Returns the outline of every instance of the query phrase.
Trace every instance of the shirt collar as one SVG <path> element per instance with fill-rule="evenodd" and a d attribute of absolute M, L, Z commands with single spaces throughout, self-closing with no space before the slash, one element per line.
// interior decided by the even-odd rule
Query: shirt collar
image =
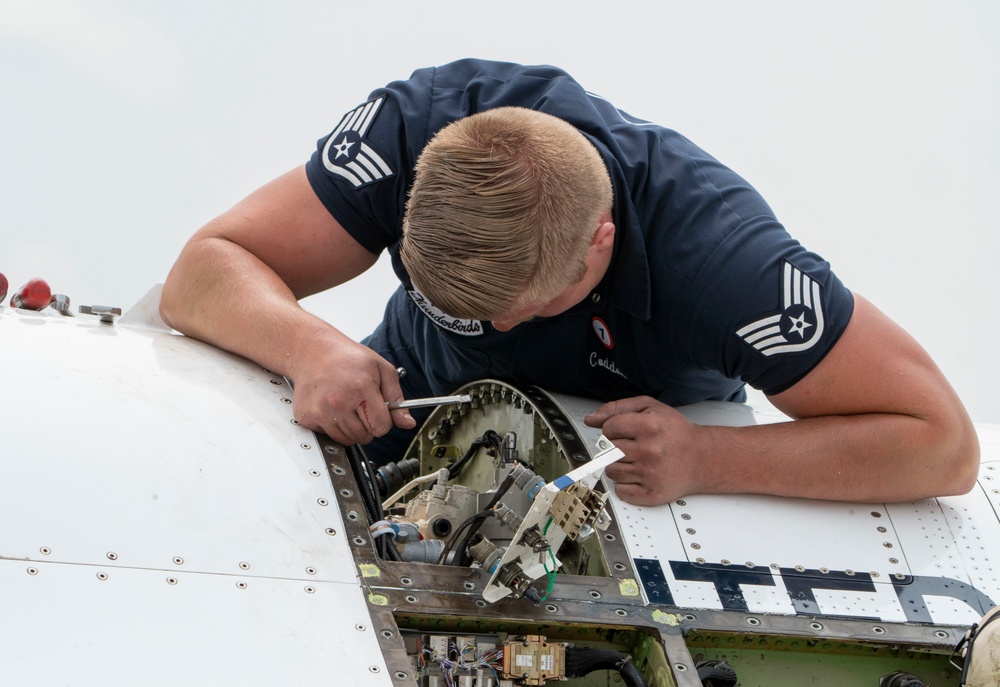
<path fill-rule="evenodd" d="M 649 267 L 646 249 L 636 211 L 622 170 L 618 162 L 599 141 L 591 139 L 603 156 L 611 175 L 614 194 L 613 220 L 615 224 L 615 242 L 613 255 L 607 273 L 587 299 L 591 308 L 602 309 L 607 304 L 645 321 L 649 321 L 651 314 L 651 291 Z"/>

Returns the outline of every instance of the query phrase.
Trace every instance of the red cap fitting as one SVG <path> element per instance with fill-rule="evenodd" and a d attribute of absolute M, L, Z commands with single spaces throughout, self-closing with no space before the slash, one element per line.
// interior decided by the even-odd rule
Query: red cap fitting
<path fill-rule="evenodd" d="M 51 290 L 47 282 L 42 279 L 35 278 L 30 280 L 11 296 L 11 303 L 12 307 L 38 311 L 43 309 L 48 306 L 51 301 Z"/>
<path fill-rule="evenodd" d="M 0 272 L 0 304 L 6 296 L 8 289 L 8 281 L 6 277 Z"/>

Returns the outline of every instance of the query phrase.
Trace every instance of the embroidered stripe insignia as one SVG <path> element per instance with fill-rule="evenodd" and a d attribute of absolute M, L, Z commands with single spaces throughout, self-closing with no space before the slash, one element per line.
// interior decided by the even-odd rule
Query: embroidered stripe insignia
<path fill-rule="evenodd" d="M 782 271 L 781 311 L 767 315 L 737 330 L 736 335 L 765 356 L 807 350 L 818 342 L 824 332 L 824 317 L 822 309 L 822 287 L 817 281 L 785 260 Z"/>
<path fill-rule="evenodd" d="M 344 115 L 337 127 L 329 136 L 323 149 L 322 158 L 326 170 L 349 181 L 355 188 L 384 179 L 393 175 L 394 171 L 383 157 L 364 137 L 385 98 L 379 98 L 362 105 Z"/>

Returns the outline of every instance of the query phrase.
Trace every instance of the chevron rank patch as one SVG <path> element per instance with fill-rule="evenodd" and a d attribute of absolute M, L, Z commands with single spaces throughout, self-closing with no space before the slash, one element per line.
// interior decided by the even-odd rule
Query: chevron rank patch
<path fill-rule="evenodd" d="M 822 308 L 822 287 L 817 281 L 790 263 L 784 260 L 782 269 L 781 292 L 781 310 L 767 314 L 735 331 L 736 336 L 765 356 L 808 350 L 819 341 L 824 331 L 824 316 Z"/>
<path fill-rule="evenodd" d="M 344 115 L 337 127 L 328 138 L 322 153 L 322 161 L 327 171 L 345 179 L 356 188 L 390 177 L 395 173 L 383 157 L 365 137 L 366 133 L 383 102 L 383 97 L 362 105 Z"/>

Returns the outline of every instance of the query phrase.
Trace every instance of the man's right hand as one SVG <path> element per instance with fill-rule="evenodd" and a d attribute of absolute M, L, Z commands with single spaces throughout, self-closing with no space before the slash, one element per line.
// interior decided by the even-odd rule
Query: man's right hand
<path fill-rule="evenodd" d="M 385 403 L 404 399 L 394 366 L 370 349 L 335 332 L 313 336 L 296 358 L 292 373 L 294 385 L 294 416 L 302 426 L 317 431 L 321 431 L 342 444 L 366 444 L 376 437 L 386 434 L 394 425 L 403 429 L 413 429 L 417 423 L 405 408 L 389 412 Z"/>
<path fill-rule="evenodd" d="M 269 183 L 202 228 L 188 242 L 168 276 L 162 293 L 161 313 L 166 323 L 186 334 L 249 358 L 272 372 L 289 377 L 295 383 L 294 404 L 295 417 L 302 426 L 319 431 L 344 444 L 365 443 L 389 431 L 394 424 L 407 430 L 416 423 L 406 410 L 387 411 L 386 402 L 403 399 L 395 367 L 370 349 L 349 339 L 331 325 L 300 308 L 297 300 L 346 282 L 369 268 L 378 259 L 346 232 L 316 197 L 301 166 Z"/>

